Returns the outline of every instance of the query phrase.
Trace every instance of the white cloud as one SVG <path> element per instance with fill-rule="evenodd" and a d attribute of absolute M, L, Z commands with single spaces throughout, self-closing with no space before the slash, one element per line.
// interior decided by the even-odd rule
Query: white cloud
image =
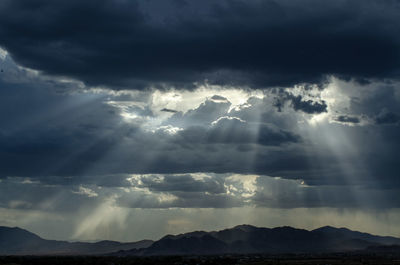
<path fill-rule="evenodd" d="M 89 188 L 83 186 L 79 186 L 78 191 L 72 191 L 73 193 L 83 195 L 88 197 L 90 198 L 99 196 L 98 195 L 98 193 L 97 193 L 93 190 Z"/>
<path fill-rule="evenodd" d="M 0 58 L 1 60 L 5 60 L 6 56 L 7 58 L 8 52 L 0 47 Z"/>

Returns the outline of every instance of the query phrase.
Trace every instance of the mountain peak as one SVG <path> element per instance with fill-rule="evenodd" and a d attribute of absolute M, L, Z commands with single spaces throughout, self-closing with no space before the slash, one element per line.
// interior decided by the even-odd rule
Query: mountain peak
<path fill-rule="evenodd" d="M 0 230 L 25 230 L 19 227 L 14 227 L 0 226 Z"/>
<path fill-rule="evenodd" d="M 33 233 L 19 227 L 12 227 L 0 226 L 0 238 L 6 237 L 4 238 L 6 238 L 11 235 L 14 237 L 29 238 L 34 238 L 41 239 L 40 237 Z"/>
<path fill-rule="evenodd" d="M 332 226 L 326 225 L 328 226 L 323 226 L 315 229 L 311 231 L 326 230 L 335 230 L 339 228 L 337 228 Z"/>
<path fill-rule="evenodd" d="M 257 229 L 258 227 L 246 224 L 241 224 L 243 225 L 238 225 L 232 228 L 233 229 L 239 229 L 245 231 L 251 231 Z"/>
<path fill-rule="evenodd" d="M 325 226 L 312 230 L 313 231 L 329 232 L 342 231 L 342 232 L 347 231 L 347 232 L 351 232 L 353 231 L 347 228 L 341 227 L 339 228 L 331 226 L 327 225 L 329 226 Z"/>

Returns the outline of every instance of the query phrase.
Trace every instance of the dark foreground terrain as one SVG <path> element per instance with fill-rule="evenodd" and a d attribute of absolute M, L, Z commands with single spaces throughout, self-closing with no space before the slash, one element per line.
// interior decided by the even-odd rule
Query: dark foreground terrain
<path fill-rule="evenodd" d="M 216 264 L 271 265 L 275 264 L 300 265 L 304 264 L 319 265 L 325 265 L 346 264 L 357 265 L 362 264 L 379 265 L 400 264 L 400 255 L 357 255 L 335 254 L 333 255 L 288 255 L 274 256 L 252 255 L 241 255 L 201 256 L 175 256 L 131 257 L 118 257 L 82 256 L 28 256 L 4 256 L 0 257 L 0 265 L 92 265 L 135 265 L 159 264 L 174 265 L 199 265 Z"/>

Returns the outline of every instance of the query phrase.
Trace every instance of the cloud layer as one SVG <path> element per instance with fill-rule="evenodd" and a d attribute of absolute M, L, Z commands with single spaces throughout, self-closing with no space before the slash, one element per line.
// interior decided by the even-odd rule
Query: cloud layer
<path fill-rule="evenodd" d="M 91 1 L 56 1 L 36 0 L 27 2 L 19 0 L 5 0 L 0 7 L 0 45 L 9 51 L 12 57 L 20 64 L 49 74 L 74 78 L 91 85 L 104 85 L 108 87 L 138 89 L 155 86 L 193 87 L 194 83 L 204 82 L 223 85 L 240 85 L 250 87 L 284 86 L 302 83 L 324 83 L 329 75 L 365 82 L 369 80 L 398 79 L 400 50 L 398 33 L 400 25 L 398 1 L 353 0 L 327 1 L 323 3 L 314 0 L 290 1 L 283 0 L 249 1 L 236 0 L 219 2 L 186 0 L 182 1 L 117 1 L 111 0 Z"/>
<path fill-rule="evenodd" d="M 0 114 L 2 125 L 0 132 L 0 158 L 4 162 L 0 168 L 0 178 L 11 176 L 45 179 L 58 176 L 68 176 L 74 179 L 76 185 L 87 176 L 97 176 L 127 174 L 169 174 L 201 172 L 254 174 L 293 179 L 303 179 L 309 185 L 355 185 L 391 187 L 398 187 L 396 155 L 399 144 L 397 137 L 400 93 L 396 84 L 376 83 L 362 86 L 356 83 L 332 79 L 325 89 L 321 90 L 317 87 L 301 86 L 285 89 L 267 90 L 256 96 L 243 90 L 226 91 L 209 88 L 199 89 L 190 92 L 168 91 L 149 91 L 141 92 L 86 89 L 76 90 L 77 83 L 48 79 L 20 68 L 6 55 L 3 62 L 9 71 L 2 77 L 0 94 L 3 101 Z M 17 81 L 13 76 L 20 77 Z"/>

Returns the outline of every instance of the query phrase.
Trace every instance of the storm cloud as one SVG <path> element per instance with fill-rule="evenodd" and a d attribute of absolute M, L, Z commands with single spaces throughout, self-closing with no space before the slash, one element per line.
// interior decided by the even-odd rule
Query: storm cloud
<path fill-rule="evenodd" d="M 341 123 L 348 124 L 359 124 L 360 122 L 360 118 L 356 116 L 340 115 L 336 117 L 335 116 L 334 120 Z"/>
<path fill-rule="evenodd" d="M 223 85 L 240 85 L 248 87 L 287 86 L 300 83 L 325 83 L 327 76 L 333 75 L 347 80 L 352 79 L 365 83 L 373 80 L 398 79 L 400 50 L 398 33 L 400 25 L 398 1 L 341 1 L 327 1 L 323 3 L 314 0 L 290 1 L 283 0 L 251 1 L 199 1 L 186 0 L 180 4 L 176 1 L 115 1 L 109 0 L 93 1 L 56 1 L 36 0 L 27 2 L 20 0 L 4 0 L 0 6 L 0 43 L 19 64 L 48 74 L 73 78 L 91 85 L 102 85 L 114 88 L 140 89 L 155 86 L 193 87 L 195 83 L 204 82 Z"/>

